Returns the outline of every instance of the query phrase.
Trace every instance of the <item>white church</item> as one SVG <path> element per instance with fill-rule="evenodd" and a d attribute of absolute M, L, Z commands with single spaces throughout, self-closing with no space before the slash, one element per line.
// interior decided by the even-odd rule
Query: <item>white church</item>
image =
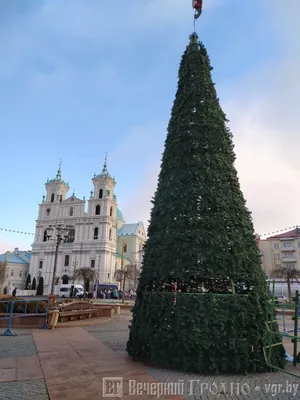
<path fill-rule="evenodd" d="M 42 276 L 44 280 L 44 294 L 50 294 L 53 276 L 58 227 L 66 227 L 68 230 L 62 238 L 58 248 L 57 267 L 55 277 L 55 292 L 58 293 L 58 288 L 60 284 L 70 283 L 75 269 L 86 267 L 96 268 L 100 283 L 107 284 L 116 283 L 114 277 L 115 271 L 121 268 L 121 264 L 135 263 L 140 269 L 143 255 L 143 248 L 146 238 L 143 222 L 126 224 L 121 212 L 117 207 L 117 200 L 114 191 L 117 182 L 109 173 L 107 169 L 107 160 L 105 159 L 102 173 L 93 177 L 94 190 L 90 194 L 89 200 L 77 198 L 74 194 L 68 197 L 69 185 L 62 178 L 60 165 L 56 177 L 46 182 L 46 195 L 39 206 L 38 218 L 36 222 L 35 238 L 32 247 L 29 271 L 32 283 L 34 276 L 37 280 Z M 49 238 L 49 227 L 52 228 L 53 235 Z"/>

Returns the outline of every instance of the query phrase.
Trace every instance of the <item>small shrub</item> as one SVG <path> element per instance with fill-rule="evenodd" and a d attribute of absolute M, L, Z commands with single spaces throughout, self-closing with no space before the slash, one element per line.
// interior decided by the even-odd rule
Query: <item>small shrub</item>
<path fill-rule="evenodd" d="M 33 313 L 31 314 L 40 313 L 45 313 L 47 308 L 47 303 L 44 301 L 39 301 L 37 307 L 37 302 L 33 301 L 28 301 L 26 309 L 26 313 Z M 14 302 L 14 313 L 18 314 L 19 312 L 20 314 L 25 312 L 25 308 L 26 302 L 24 299 L 20 298 L 16 298 L 13 300 L 19 300 Z M 0 303 L 0 312 L 6 312 L 6 309 L 9 313 L 10 309 L 10 305 L 9 305 L 7 310 L 7 304 L 6 302 L 4 303 Z"/>
<path fill-rule="evenodd" d="M 7 310 L 7 302 L 1 302 L 0 305 L 0 313 L 6 312 L 8 310 L 9 312 L 9 305 Z"/>
<path fill-rule="evenodd" d="M 45 313 L 47 305 L 45 301 L 39 301 L 38 303 L 33 301 L 31 302 L 29 301 L 27 305 L 27 313 Z"/>

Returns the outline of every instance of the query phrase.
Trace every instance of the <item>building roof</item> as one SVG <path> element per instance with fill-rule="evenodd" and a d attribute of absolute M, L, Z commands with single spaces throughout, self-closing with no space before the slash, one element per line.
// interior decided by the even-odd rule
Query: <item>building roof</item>
<path fill-rule="evenodd" d="M 30 263 L 31 253 L 26 251 L 20 251 L 17 249 L 16 249 L 7 256 L 6 257 L 6 253 L 0 255 L 0 262 L 4 262 L 6 258 L 7 263 L 21 264 L 25 264 L 25 265 Z M 25 260 L 27 259 L 28 261 Z"/>
<path fill-rule="evenodd" d="M 137 235 L 138 230 L 140 222 L 137 223 L 125 224 L 117 231 L 117 235 L 121 236 L 128 235 Z"/>
<path fill-rule="evenodd" d="M 273 236 L 271 236 L 267 239 L 280 239 L 295 238 L 299 237 L 300 239 L 300 229 L 298 228 L 296 228 L 287 232 Z"/>
<path fill-rule="evenodd" d="M 29 262 L 31 258 L 31 252 L 25 251 L 23 252 L 22 252 L 25 258 L 26 257 L 28 260 Z"/>
<path fill-rule="evenodd" d="M 123 222 L 125 221 L 122 213 L 120 209 L 118 208 L 117 207 L 116 217 L 118 221 L 123 221 Z"/>
<path fill-rule="evenodd" d="M 55 178 L 49 180 L 49 177 L 47 180 L 46 185 L 52 184 L 55 183 L 62 183 L 66 185 L 68 188 L 69 186 L 69 184 L 63 180 L 62 181 L 61 170 L 61 162 L 60 162 L 58 170 Z"/>
<path fill-rule="evenodd" d="M 74 193 L 73 192 L 72 196 L 69 197 L 61 202 L 61 204 L 77 203 L 85 203 L 85 200 L 80 199 L 76 197 Z"/>
<path fill-rule="evenodd" d="M 103 167 L 101 174 L 94 174 L 94 179 L 102 178 L 105 177 L 103 178 L 108 178 L 108 177 L 112 179 L 115 183 L 115 178 L 111 176 L 109 172 L 108 173 L 107 164 L 107 156 L 106 154 L 105 159 Z"/>
<path fill-rule="evenodd" d="M 120 259 L 122 259 L 122 255 L 120 253 L 116 253 L 116 257 Z M 126 257 L 124 255 L 124 260 L 129 261 L 131 261 Z"/>

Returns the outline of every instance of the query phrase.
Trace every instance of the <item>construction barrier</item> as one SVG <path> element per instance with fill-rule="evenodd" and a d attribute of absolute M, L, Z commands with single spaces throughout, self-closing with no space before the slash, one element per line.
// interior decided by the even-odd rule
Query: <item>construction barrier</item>
<path fill-rule="evenodd" d="M 18 336 L 11 330 L 12 326 L 12 322 L 14 318 L 26 317 L 39 316 L 45 316 L 45 322 L 41 329 L 49 329 L 48 323 L 49 305 L 49 299 L 48 298 L 41 300 L 31 300 L 33 299 L 27 300 L 0 300 L 0 305 L 5 303 L 4 310 L 4 316 L 0 316 L 0 320 L 7 320 L 7 328 L 3 334 L 0 334 L 0 336 Z M 16 313 L 15 307 L 19 303 L 24 303 L 24 312 L 20 313 Z M 42 302 L 46 303 L 46 312 L 39 312 L 39 303 Z M 36 303 L 35 312 L 29 311 L 31 312 L 27 312 L 29 307 L 28 308 L 28 303 Z"/>

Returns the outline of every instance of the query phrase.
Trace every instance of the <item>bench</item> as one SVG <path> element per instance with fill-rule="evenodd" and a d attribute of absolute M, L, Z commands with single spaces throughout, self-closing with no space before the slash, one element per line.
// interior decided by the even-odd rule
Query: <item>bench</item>
<path fill-rule="evenodd" d="M 78 319 L 90 318 L 97 317 L 107 317 L 111 318 L 112 311 L 112 307 L 108 306 L 96 305 L 90 302 L 86 301 L 77 301 L 72 303 L 62 304 L 60 307 L 59 317 L 59 321 L 62 322 L 70 320 L 72 321 Z"/>
<path fill-rule="evenodd" d="M 64 320 L 70 320 L 72 321 L 78 319 L 82 319 L 86 318 L 97 317 L 98 315 L 98 311 L 93 309 L 88 309 L 90 310 L 73 310 L 60 312 L 59 317 L 60 322 L 64 322 Z"/>
<path fill-rule="evenodd" d="M 97 309 L 99 313 L 98 317 L 107 317 L 111 318 L 112 316 L 112 311 L 113 307 L 114 306 L 110 305 L 94 304 L 94 309 Z"/>

